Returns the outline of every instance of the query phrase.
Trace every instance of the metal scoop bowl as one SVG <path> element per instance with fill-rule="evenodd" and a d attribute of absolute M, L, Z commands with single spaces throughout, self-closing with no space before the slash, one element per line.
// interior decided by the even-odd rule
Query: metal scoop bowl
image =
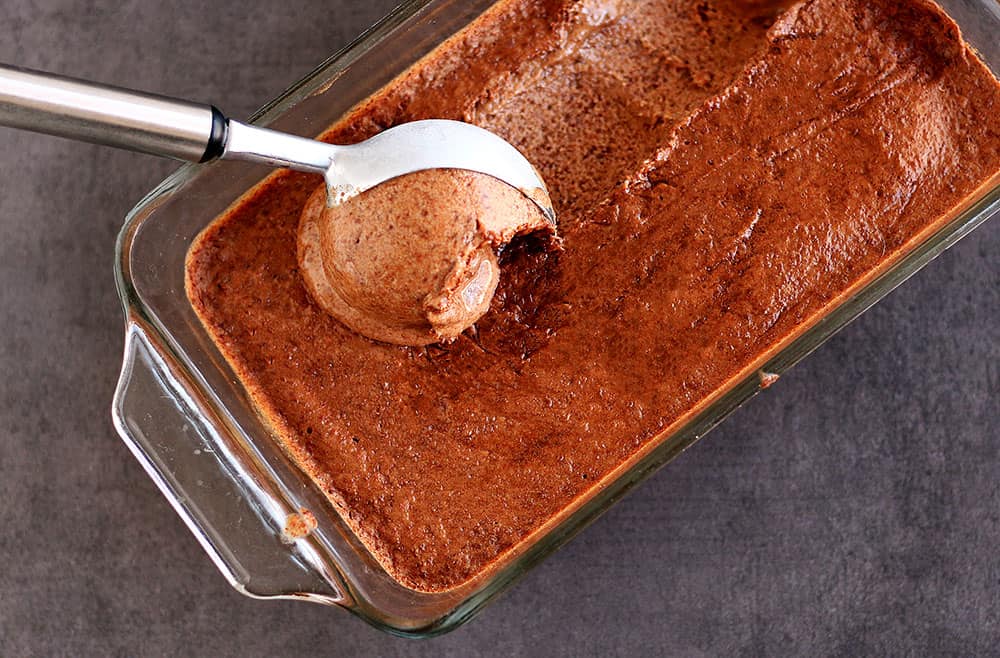
<path fill-rule="evenodd" d="M 228 118 L 215 107 L 44 73 L 0 65 L 0 125 L 2 125 L 193 162 L 208 162 L 216 159 L 249 161 L 324 175 L 329 206 L 337 205 L 381 183 L 406 174 L 429 169 L 462 169 L 490 175 L 518 189 L 537 205 L 549 222 L 555 225 L 555 214 L 546 188 L 538 172 L 516 148 L 493 133 L 464 122 L 437 119 L 403 123 L 355 145 L 335 145 L 245 124 Z"/>

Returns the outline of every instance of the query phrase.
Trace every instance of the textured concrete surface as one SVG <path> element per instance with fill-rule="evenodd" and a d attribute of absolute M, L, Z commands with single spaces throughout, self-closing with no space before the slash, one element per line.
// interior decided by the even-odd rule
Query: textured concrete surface
<path fill-rule="evenodd" d="M 118 439 L 108 413 L 122 346 L 121 318 L 112 278 L 113 239 L 126 211 L 172 167 L 150 158 L 0 128 L 0 655 L 132 656 L 403 655 L 623 655 L 991 653 L 1000 642 L 1000 406 L 1000 222 L 988 224 L 935 262 L 659 474 L 465 627 L 440 639 L 417 642 L 386 637 L 342 611 L 300 603 L 251 601 L 231 590 Z M 0 60 L 218 103 L 237 117 L 248 114 L 388 10 L 394 0 L 181 1 L 175 3 L 6 0 L 0 4 Z"/>

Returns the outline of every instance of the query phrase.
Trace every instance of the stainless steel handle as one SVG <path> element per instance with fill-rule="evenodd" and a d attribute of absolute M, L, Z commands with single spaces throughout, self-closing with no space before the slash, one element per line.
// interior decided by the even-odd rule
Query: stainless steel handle
<path fill-rule="evenodd" d="M 205 161 L 221 155 L 225 140 L 226 119 L 218 110 L 211 106 L 89 82 L 61 76 L 0 65 L 0 124 L 17 128 L 190 161 Z"/>
<path fill-rule="evenodd" d="M 329 175 L 332 162 L 341 148 L 337 146 L 256 126 L 244 124 L 234 120 L 227 120 L 227 128 L 224 142 L 224 149 L 220 156 L 224 159 L 261 163 L 277 167 L 288 167 L 299 171 Z"/>

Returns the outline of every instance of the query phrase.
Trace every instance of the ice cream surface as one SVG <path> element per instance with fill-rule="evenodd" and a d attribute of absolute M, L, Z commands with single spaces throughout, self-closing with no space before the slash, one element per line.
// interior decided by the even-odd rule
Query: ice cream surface
<path fill-rule="evenodd" d="M 300 217 L 318 183 L 294 172 L 274 175 L 211 225 L 193 245 L 188 262 L 188 294 L 205 326 L 288 452 L 389 574 L 408 588 L 441 592 L 489 576 L 605 488 L 739 382 L 755 375 L 771 358 L 949 222 L 964 203 L 1000 177 L 1000 84 L 962 41 L 954 23 L 932 1 L 909 0 L 503 0 L 332 127 L 326 139 L 349 144 L 398 123 L 427 118 L 462 119 L 494 131 L 515 145 L 539 168 L 555 203 L 563 249 L 553 253 L 516 240 L 497 258 L 501 276 L 489 310 L 477 323 L 477 341 L 461 339 L 434 353 L 372 341 L 335 320 L 312 299 L 296 256 Z"/>
<path fill-rule="evenodd" d="M 298 259 L 303 278 L 315 301 L 330 314 L 363 336 L 390 343 L 417 346 L 454 340 L 488 311 L 501 274 L 496 253 L 518 235 L 537 232 L 553 237 L 553 228 L 534 204 L 518 190 L 485 174 L 454 170 L 426 170 L 390 180 L 338 206 L 327 206 L 325 186 L 320 186 L 308 200 L 303 211 L 298 236 Z"/>

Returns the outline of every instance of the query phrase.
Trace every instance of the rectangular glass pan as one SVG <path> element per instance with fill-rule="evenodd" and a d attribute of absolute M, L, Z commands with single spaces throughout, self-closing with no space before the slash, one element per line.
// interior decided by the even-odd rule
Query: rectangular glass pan
<path fill-rule="evenodd" d="M 113 406 L 114 423 L 123 439 L 231 584 L 250 597 L 303 599 L 345 607 L 380 628 L 403 635 L 431 635 L 455 628 L 532 566 L 590 522 L 637 483 L 692 444 L 762 387 L 757 375 L 738 384 L 560 522 L 487 576 L 447 592 L 428 594 L 407 589 L 389 577 L 336 514 L 323 494 L 287 459 L 195 315 L 184 293 L 184 264 L 189 245 L 208 223 L 270 173 L 268 169 L 230 162 L 221 165 L 185 166 L 157 187 L 131 211 L 117 241 L 116 276 L 126 316 L 125 358 Z M 253 122 L 305 136 L 316 136 L 490 6 L 493 0 L 411 0 L 258 113 Z M 765 372 L 780 374 L 943 251 L 1000 210 L 1000 185 L 995 184 L 919 247 L 763 365 Z M 992 70 L 1000 72 L 1000 5 L 993 0 L 941 0 Z"/>

